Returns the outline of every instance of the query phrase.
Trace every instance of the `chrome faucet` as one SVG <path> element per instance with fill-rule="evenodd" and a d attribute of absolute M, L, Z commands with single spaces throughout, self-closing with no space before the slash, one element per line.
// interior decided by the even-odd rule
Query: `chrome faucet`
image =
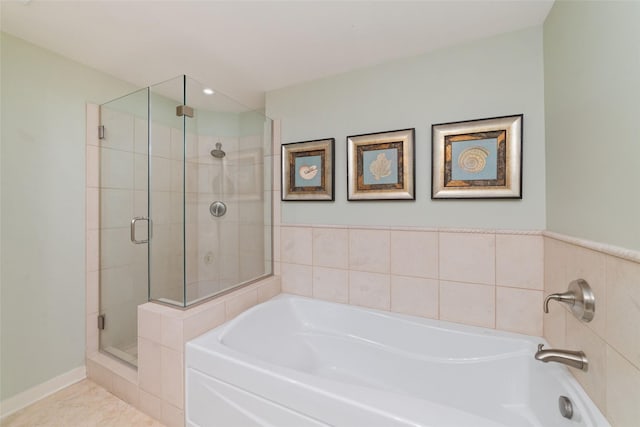
<path fill-rule="evenodd" d="M 563 293 L 556 293 L 549 295 L 545 298 L 543 308 L 545 313 L 549 313 L 549 302 L 553 300 L 561 302 L 568 305 L 575 317 L 584 322 L 590 322 L 593 318 L 595 314 L 595 296 L 587 282 L 582 279 L 578 279 L 572 281 L 569 285 L 568 291 Z"/>
<path fill-rule="evenodd" d="M 549 362 L 558 362 L 582 370 L 586 372 L 588 369 L 588 361 L 585 353 L 581 351 L 575 351 L 556 349 L 543 349 L 544 344 L 538 344 L 538 350 L 535 355 L 535 359 L 546 363 Z"/>

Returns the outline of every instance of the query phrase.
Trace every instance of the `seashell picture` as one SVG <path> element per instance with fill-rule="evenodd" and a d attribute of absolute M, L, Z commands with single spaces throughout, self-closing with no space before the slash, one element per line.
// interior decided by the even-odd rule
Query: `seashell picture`
<path fill-rule="evenodd" d="M 390 148 L 392 149 L 375 150 L 363 151 L 363 181 L 365 185 L 382 184 L 394 184 L 398 183 L 397 168 L 398 149 Z"/>
<path fill-rule="evenodd" d="M 522 198 L 522 175 L 521 171 L 522 155 L 522 115 L 441 124 L 432 126 L 432 199 L 461 198 Z"/>
<path fill-rule="evenodd" d="M 454 144 L 452 144 L 452 157 L 451 172 L 451 180 L 497 180 L 497 165 L 498 143 L 497 138 L 489 138 L 487 139 L 466 141 Z"/>
<path fill-rule="evenodd" d="M 295 187 L 317 187 L 321 185 L 321 176 L 318 172 L 321 170 L 322 164 L 322 155 L 312 155 L 310 156 L 299 156 L 295 158 L 295 168 L 297 172 L 295 179 Z"/>
<path fill-rule="evenodd" d="M 402 130 L 353 136 L 347 137 L 348 149 L 348 200 L 415 200 L 414 163 L 414 129 L 406 129 Z"/>

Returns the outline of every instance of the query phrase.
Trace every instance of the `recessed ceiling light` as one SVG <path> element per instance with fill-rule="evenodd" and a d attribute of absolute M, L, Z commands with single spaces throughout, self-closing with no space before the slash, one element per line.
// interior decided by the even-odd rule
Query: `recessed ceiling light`
<path fill-rule="evenodd" d="M 212 95 L 214 94 L 214 90 L 210 88 L 204 88 L 203 91 L 204 94 L 208 95 Z"/>

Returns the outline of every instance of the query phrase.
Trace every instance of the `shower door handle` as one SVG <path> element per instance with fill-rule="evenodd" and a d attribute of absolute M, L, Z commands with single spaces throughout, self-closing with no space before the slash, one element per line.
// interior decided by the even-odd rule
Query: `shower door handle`
<path fill-rule="evenodd" d="M 130 227 L 130 237 L 131 241 L 135 244 L 142 244 L 147 243 L 149 242 L 148 238 L 144 240 L 136 240 L 135 233 L 135 225 L 137 221 L 143 220 L 148 222 L 150 218 L 144 217 L 135 217 L 131 220 Z"/>

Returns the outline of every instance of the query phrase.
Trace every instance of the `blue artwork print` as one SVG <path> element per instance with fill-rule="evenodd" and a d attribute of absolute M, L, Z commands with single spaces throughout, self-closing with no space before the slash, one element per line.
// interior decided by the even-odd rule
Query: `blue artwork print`
<path fill-rule="evenodd" d="M 322 169 L 322 157 L 318 154 L 313 156 L 300 156 L 295 158 L 295 187 L 321 187 Z"/>
<path fill-rule="evenodd" d="M 398 149 L 390 148 L 392 149 L 370 150 L 363 152 L 363 182 L 365 185 L 386 184 L 398 184 Z"/>
<path fill-rule="evenodd" d="M 491 138 L 487 139 L 463 141 L 452 143 L 451 176 L 453 180 L 493 180 L 497 179 L 497 155 L 498 147 L 497 138 Z"/>

